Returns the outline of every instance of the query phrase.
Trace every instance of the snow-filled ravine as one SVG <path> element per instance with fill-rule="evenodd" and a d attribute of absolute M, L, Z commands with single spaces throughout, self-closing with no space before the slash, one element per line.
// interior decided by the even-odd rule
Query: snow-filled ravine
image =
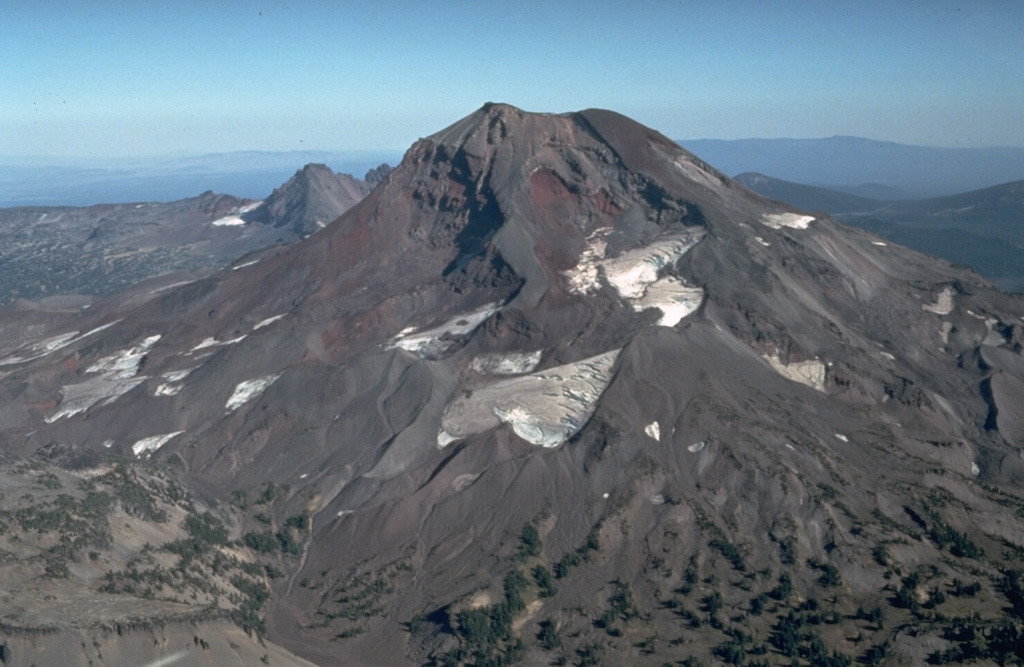
<path fill-rule="evenodd" d="M 502 380 L 460 395 L 449 403 L 443 415 L 438 441 L 442 447 L 452 442 L 496 427 L 503 423 L 509 424 L 518 436 L 532 444 L 547 447 L 558 446 L 574 435 L 590 418 L 611 377 L 611 372 L 620 350 L 614 350 L 587 359 L 538 372 Z"/>
<path fill-rule="evenodd" d="M 470 312 L 456 315 L 440 326 L 417 333 L 416 327 L 409 327 L 401 332 L 386 345 L 388 349 L 400 348 L 414 353 L 423 358 L 432 358 L 442 354 L 453 344 L 452 338 L 469 334 L 501 308 L 500 304 L 490 303 Z"/>

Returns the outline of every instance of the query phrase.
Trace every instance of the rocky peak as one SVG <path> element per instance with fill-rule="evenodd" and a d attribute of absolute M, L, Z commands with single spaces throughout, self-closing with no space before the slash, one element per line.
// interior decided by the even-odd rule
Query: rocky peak
<path fill-rule="evenodd" d="M 370 185 L 347 174 L 337 174 L 324 164 L 307 164 L 282 186 L 278 188 L 258 207 L 244 216 L 247 221 L 256 222 L 278 227 L 288 224 L 288 231 L 300 238 L 304 238 L 325 226 L 362 199 L 369 191 Z"/>

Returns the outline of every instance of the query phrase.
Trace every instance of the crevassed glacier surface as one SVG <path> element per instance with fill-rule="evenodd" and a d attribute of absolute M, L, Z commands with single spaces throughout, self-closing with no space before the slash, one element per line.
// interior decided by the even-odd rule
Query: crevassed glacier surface
<path fill-rule="evenodd" d="M 614 350 L 587 359 L 523 376 L 502 380 L 459 396 L 450 402 L 444 413 L 437 443 L 442 447 L 456 440 L 497 427 L 502 423 L 508 423 L 518 436 L 531 443 L 545 447 L 554 447 L 563 443 L 580 429 L 592 415 L 598 400 L 610 381 L 612 369 L 620 350 Z"/>

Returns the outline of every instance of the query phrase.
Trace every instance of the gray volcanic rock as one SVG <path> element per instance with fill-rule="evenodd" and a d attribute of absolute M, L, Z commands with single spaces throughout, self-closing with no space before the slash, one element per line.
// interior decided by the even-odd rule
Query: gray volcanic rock
<path fill-rule="evenodd" d="M 325 226 L 366 196 L 372 186 L 369 182 L 356 179 L 347 174 L 337 174 L 324 164 L 308 164 L 274 192 L 256 208 L 244 216 L 247 221 L 260 223 L 276 228 L 285 228 L 302 239 Z"/>
<path fill-rule="evenodd" d="M 652 130 L 608 110 L 542 115 L 492 103 L 411 147 L 400 165 L 361 202 L 317 234 L 144 302 L 97 303 L 77 320 L 46 331 L 27 319 L 0 349 L 0 444 L 26 458 L 64 442 L 70 454 L 114 455 L 169 471 L 198 493 L 237 512 L 239 553 L 266 568 L 271 597 L 258 611 L 272 640 L 319 664 L 477 664 L 565 662 L 651 665 L 713 655 L 736 662 L 738 650 L 789 665 L 794 654 L 813 665 L 887 653 L 891 664 L 914 662 L 962 643 L 949 618 L 961 616 L 984 637 L 994 637 L 1016 590 L 1012 570 L 1024 566 L 1019 415 L 1012 403 L 1020 366 L 1024 299 L 996 290 L 976 274 L 754 194 Z"/>
<path fill-rule="evenodd" d="M 374 187 L 384 180 L 391 171 L 393 171 L 393 167 L 387 164 L 382 164 L 377 167 L 369 170 L 368 171 L 363 179 L 372 187 Z"/>
<path fill-rule="evenodd" d="M 188 280 L 226 266 L 238 258 L 271 245 L 293 242 L 310 234 L 336 218 L 368 193 L 371 185 L 345 174 L 336 174 L 324 165 L 308 165 L 262 202 L 206 192 L 197 197 L 168 203 L 154 202 L 98 205 L 87 207 L 27 207 L 0 209 L 0 305 L 20 299 L 37 301 L 45 309 L 69 307 L 54 303 L 54 296 L 102 296 L 126 289 L 152 277 L 181 272 L 177 277 L 153 288 Z"/>

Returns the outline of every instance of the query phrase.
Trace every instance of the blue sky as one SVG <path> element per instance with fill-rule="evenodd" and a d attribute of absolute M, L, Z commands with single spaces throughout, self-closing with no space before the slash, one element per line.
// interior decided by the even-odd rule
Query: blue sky
<path fill-rule="evenodd" d="M 439 2 L 249 2 L 8 2 L 0 19 L 0 155 L 118 157 L 245 150 L 398 150 L 472 112 L 486 101 L 506 102 L 533 111 L 566 111 L 596 106 L 618 110 L 675 138 L 819 137 L 843 134 L 909 143 L 951 146 L 1024 145 L 1024 4 L 1021 0 L 788 2 L 780 1 L 569 2 L 521 0 L 500 4 L 462 0 Z"/>

